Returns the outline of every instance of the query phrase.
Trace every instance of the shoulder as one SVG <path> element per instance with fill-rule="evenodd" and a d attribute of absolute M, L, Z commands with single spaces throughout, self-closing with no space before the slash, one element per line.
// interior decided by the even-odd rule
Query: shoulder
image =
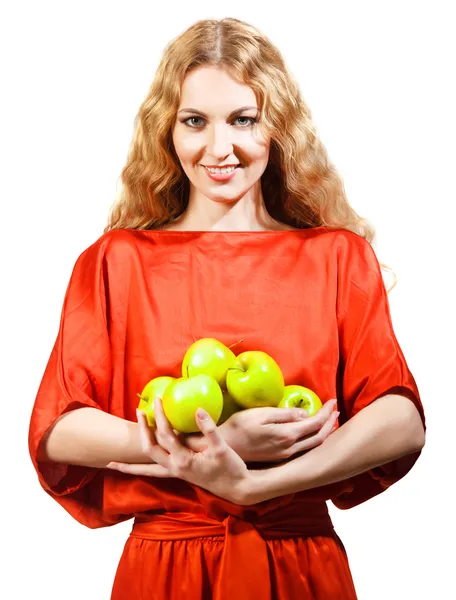
<path fill-rule="evenodd" d="M 328 243 L 336 256 L 339 266 L 343 267 L 345 264 L 350 263 L 369 270 L 373 268 L 375 272 L 379 269 L 379 265 L 376 253 L 371 243 L 365 238 L 357 234 L 350 230 L 345 229 L 329 230 L 327 236 Z"/>
<path fill-rule="evenodd" d="M 104 233 L 85 251 L 93 254 L 102 256 L 108 259 L 112 259 L 124 257 L 133 254 L 137 254 L 139 244 L 141 243 L 141 231 L 130 229 L 115 229 Z"/>
<path fill-rule="evenodd" d="M 367 263 L 376 263 L 376 256 L 374 248 L 368 240 L 350 230 L 325 226 L 308 230 L 309 234 L 306 237 L 307 240 L 313 239 L 313 244 L 317 245 L 316 251 L 326 254 L 330 260 L 334 259 L 340 264 L 349 261 L 363 261 Z"/>
<path fill-rule="evenodd" d="M 123 229 L 111 230 L 103 234 L 91 244 L 82 251 L 77 258 L 74 269 L 85 271 L 88 269 L 93 269 L 102 270 L 106 268 L 109 273 L 118 265 L 124 266 L 129 263 L 134 256 L 138 257 L 141 240 L 140 231 Z"/>
<path fill-rule="evenodd" d="M 352 293 L 360 294 L 364 297 L 369 297 L 372 293 L 376 293 L 385 286 L 380 264 L 373 246 L 366 238 L 348 229 L 327 227 L 316 228 L 315 235 L 318 245 L 312 251 L 322 257 L 326 257 L 327 263 L 334 269 L 334 273 L 337 278 L 337 287 L 341 295 L 348 290 Z"/>
<path fill-rule="evenodd" d="M 137 248 L 140 238 L 141 231 L 132 229 L 114 229 L 103 234 L 97 241 L 99 243 L 104 247 L 106 251 L 116 251 L 121 250 L 128 251 Z"/>
<path fill-rule="evenodd" d="M 369 252 L 369 249 L 373 250 L 372 246 L 367 239 L 347 229 L 334 229 L 328 228 L 326 233 L 331 244 L 340 252 L 354 251 L 357 252 Z"/>
<path fill-rule="evenodd" d="M 365 238 L 349 230 L 345 230 L 338 233 L 335 244 L 337 256 L 337 266 L 339 283 L 342 288 L 348 286 L 352 289 L 356 289 L 365 296 L 368 296 L 374 292 L 376 293 L 385 286 L 380 264 L 374 248 L 370 242 Z"/>

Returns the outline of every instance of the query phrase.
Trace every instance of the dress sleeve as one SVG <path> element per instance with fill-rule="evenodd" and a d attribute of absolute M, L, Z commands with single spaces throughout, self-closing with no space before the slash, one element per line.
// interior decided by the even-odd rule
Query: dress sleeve
<path fill-rule="evenodd" d="M 81 518 L 81 511 L 87 508 L 87 514 L 98 512 L 97 506 L 102 500 L 102 482 L 101 469 L 37 461 L 37 451 L 44 434 L 59 416 L 72 409 L 80 407 L 91 407 L 108 412 L 111 381 L 111 361 L 110 342 L 106 316 L 106 280 L 103 244 L 98 241 L 83 252 L 76 261 L 65 295 L 58 334 L 39 387 L 32 411 L 29 429 L 29 452 L 41 486 L 73 516 L 91 527 L 91 516 Z M 92 526 L 101 526 L 99 522 Z"/>
<path fill-rule="evenodd" d="M 388 299 L 379 264 L 373 248 L 367 240 L 351 232 L 340 239 L 338 263 L 337 315 L 339 339 L 338 395 L 341 425 L 375 400 L 388 394 L 402 395 L 411 400 L 417 409 L 425 428 L 425 417 L 419 392 L 394 333 Z M 415 452 L 346 480 L 342 492 L 330 500 L 340 509 L 351 508 L 379 494 L 406 475 L 418 459 L 420 452 Z"/>

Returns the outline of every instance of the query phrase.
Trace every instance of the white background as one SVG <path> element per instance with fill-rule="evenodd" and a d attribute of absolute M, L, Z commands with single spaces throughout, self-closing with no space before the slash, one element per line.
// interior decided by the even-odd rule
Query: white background
<path fill-rule="evenodd" d="M 419 461 L 408 476 L 380 496 L 348 512 L 329 507 L 335 526 L 347 549 L 360 600 L 455 598 L 454 565 L 454 500 L 449 491 L 455 462 L 451 437 L 455 420 L 455 280 L 453 231 L 455 220 L 455 156 L 454 25 L 449 13 L 452 2 L 289 2 L 272 3 L 231 1 L 224 9 L 213 2 L 184 3 L 132 1 L 41 2 L 10 1 L 1 16 L 2 91 L 1 96 L 1 198 L 2 339 L 2 521 L 0 528 L 3 552 L 0 596 L 9 600 L 26 598 L 108 600 L 117 563 L 132 523 L 92 531 L 82 527 L 41 490 L 28 455 L 27 436 L 31 408 L 56 336 L 64 294 L 76 257 L 102 234 L 131 139 L 134 117 L 151 83 L 165 45 L 197 20 L 227 16 L 243 19 L 262 30 L 281 51 L 312 112 L 317 129 L 345 183 L 350 204 L 377 227 L 377 256 L 393 268 L 400 281 L 389 297 L 396 335 L 420 389 L 427 416 L 427 444 Z"/>

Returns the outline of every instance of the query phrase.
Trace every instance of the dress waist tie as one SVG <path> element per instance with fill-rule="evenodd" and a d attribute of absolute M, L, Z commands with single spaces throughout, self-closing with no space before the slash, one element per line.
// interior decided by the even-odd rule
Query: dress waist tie
<path fill-rule="evenodd" d="M 180 540 L 212 536 L 225 536 L 225 540 L 219 572 L 213 593 L 213 600 L 251 600 L 256 590 L 262 590 L 264 598 L 271 598 L 268 548 L 265 540 L 292 537 L 302 537 L 325 536 L 339 539 L 335 532 L 325 503 L 302 503 L 282 508 L 259 516 L 253 510 L 250 518 L 242 518 L 229 514 L 221 521 L 209 516 L 186 512 L 142 513 L 136 516 L 130 536 L 160 541 L 165 540 Z"/>

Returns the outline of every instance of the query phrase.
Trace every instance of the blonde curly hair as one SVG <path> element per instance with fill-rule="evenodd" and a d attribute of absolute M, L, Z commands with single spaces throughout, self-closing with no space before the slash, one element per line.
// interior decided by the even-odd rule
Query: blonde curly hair
<path fill-rule="evenodd" d="M 372 243 L 375 236 L 375 229 L 366 218 L 360 217 L 350 205 L 345 194 L 343 182 L 329 158 L 312 121 L 311 112 L 302 97 L 297 83 L 288 71 L 281 54 L 265 35 L 248 23 L 234 18 L 199 20 L 167 45 L 146 98 L 141 105 L 135 120 L 135 129 L 126 165 L 121 172 L 121 190 L 111 209 L 104 232 L 114 229 L 158 229 L 180 216 L 188 205 L 189 181 L 181 166 L 172 142 L 172 131 L 180 102 L 181 86 L 187 74 L 194 69 L 203 66 L 222 68 L 241 84 L 248 84 L 255 93 L 260 111 L 258 125 L 263 135 L 271 138 L 269 161 L 260 181 L 267 210 L 273 218 L 297 228 L 324 226 L 348 229 Z M 392 272 L 390 268 L 380 262 L 382 269 Z M 397 284 L 397 279 L 388 292 Z"/>

